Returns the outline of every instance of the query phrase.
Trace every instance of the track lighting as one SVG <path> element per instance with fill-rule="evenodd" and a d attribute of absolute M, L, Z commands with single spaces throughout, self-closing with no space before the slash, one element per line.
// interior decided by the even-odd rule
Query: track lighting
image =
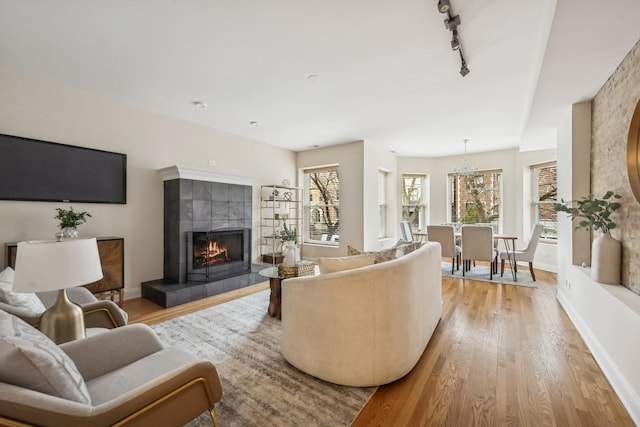
<path fill-rule="evenodd" d="M 470 71 L 466 64 L 466 63 L 463 59 L 460 71 L 461 76 L 463 77 L 467 75 Z"/>
<path fill-rule="evenodd" d="M 457 30 L 454 30 L 451 42 L 451 47 L 454 51 L 459 49 L 460 47 L 460 43 L 458 37 Z"/>
<path fill-rule="evenodd" d="M 449 0 L 439 0 L 437 6 L 440 13 L 446 13 L 448 12 L 450 8 L 450 4 Z"/>
<path fill-rule="evenodd" d="M 457 28 L 461 23 L 461 19 L 459 15 L 454 15 L 451 7 L 450 0 L 438 0 L 437 6 L 439 12 L 447 14 L 447 19 L 444 20 L 445 28 L 452 32 L 451 49 L 459 53 L 461 61 L 461 66 L 460 73 L 463 78 L 470 72 L 465 60 L 460 39 Z"/>

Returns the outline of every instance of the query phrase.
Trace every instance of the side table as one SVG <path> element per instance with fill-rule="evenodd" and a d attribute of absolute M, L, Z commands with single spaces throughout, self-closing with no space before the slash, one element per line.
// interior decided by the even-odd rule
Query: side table
<path fill-rule="evenodd" d="M 281 319 L 281 284 L 282 280 L 297 276 L 284 275 L 280 273 L 278 266 L 273 266 L 258 271 L 261 276 L 269 278 L 270 284 L 270 297 L 268 309 L 267 311 L 270 316 Z M 315 263 L 308 261 L 301 261 L 299 265 L 315 265 Z M 310 273 L 311 274 L 315 274 L 315 269 Z"/>

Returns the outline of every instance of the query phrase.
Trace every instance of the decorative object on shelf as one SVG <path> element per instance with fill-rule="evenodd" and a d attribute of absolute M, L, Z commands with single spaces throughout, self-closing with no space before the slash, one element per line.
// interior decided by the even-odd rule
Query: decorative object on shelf
<path fill-rule="evenodd" d="M 71 287 L 82 286 L 100 280 L 103 276 L 96 239 L 90 239 L 76 239 L 57 242 L 53 241 L 27 241 L 18 243 L 15 271 L 14 290 L 18 292 L 38 292 L 58 290 L 58 297 L 54 305 L 44 312 L 40 320 L 40 330 L 48 336 L 57 344 L 85 337 L 84 314 L 82 309 L 68 300 L 65 289 Z"/>
<path fill-rule="evenodd" d="M 59 220 L 59 227 L 63 234 L 56 233 L 56 237 L 59 241 L 62 237 L 67 238 L 77 238 L 78 234 L 77 227 L 87 221 L 87 217 L 92 217 L 92 215 L 86 211 L 82 212 L 75 212 L 72 206 L 69 210 L 58 208 L 56 210 L 57 214 L 54 218 Z"/>
<path fill-rule="evenodd" d="M 632 189 L 634 196 L 639 203 L 640 201 L 640 101 L 639 101 L 634 111 L 629 128 L 627 147 L 627 171 L 629 183 Z"/>
<path fill-rule="evenodd" d="M 272 195 L 269 198 L 269 200 L 278 200 L 278 197 L 280 193 L 278 189 L 273 189 Z"/>
<path fill-rule="evenodd" d="M 607 191 L 601 199 L 596 199 L 592 193 L 576 202 L 576 207 L 571 206 L 573 202 L 561 199 L 561 203 L 557 203 L 553 206 L 557 212 L 566 212 L 572 219 L 583 218 L 575 228 L 600 230 L 603 234 L 594 240 L 592 244 L 591 263 L 591 278 L 596 282 L 608 284 L 619 284 L 621 267 L 621 243 L 610 235 L 610 230 L 617 227 L 616 223 L 609 216 L 622 205 L 616 201 L 622 196 L 611 191 Z"/>
<path fill-rule="evenodd" d="M 291 201 L 292 199 L 292 192 L 288 191 L 284 193 L 283 198 L 283 199 L 287 201 Z"/>
<path fill-rule="evenodd" d="M 283 179 L 282 184 L 282 185 L 286 187 L 290 187 L 291 183 L 289 179 Z"/>

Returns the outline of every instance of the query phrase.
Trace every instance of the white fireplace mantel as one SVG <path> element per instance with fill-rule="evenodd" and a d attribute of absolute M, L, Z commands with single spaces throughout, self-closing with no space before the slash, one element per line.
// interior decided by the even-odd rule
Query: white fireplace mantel
<path fill-rule="evenodd" d="M 209 170 L 185 166 L 174 165 L 160 169 L 158 171 L 164 181 L 176 179 L 186 179 L 233 184 L 253 186 L 256 179 L 252 177 L 215 172 Z"/>

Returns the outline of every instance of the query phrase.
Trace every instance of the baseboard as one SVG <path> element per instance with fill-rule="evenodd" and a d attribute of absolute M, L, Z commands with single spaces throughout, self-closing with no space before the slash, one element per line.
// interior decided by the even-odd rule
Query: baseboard
<path fill-rule="evenodd" d="M 640 425 L 640 397 L 634 390 L 607 351 L 601 344 L 597 338 L 580 315 L 573 307 L 569 300 L 568 301 L 560 291 L 555 294 L 557 299 L 587 345 L 587 346 L 613 388 L 636 425 Z"/>

